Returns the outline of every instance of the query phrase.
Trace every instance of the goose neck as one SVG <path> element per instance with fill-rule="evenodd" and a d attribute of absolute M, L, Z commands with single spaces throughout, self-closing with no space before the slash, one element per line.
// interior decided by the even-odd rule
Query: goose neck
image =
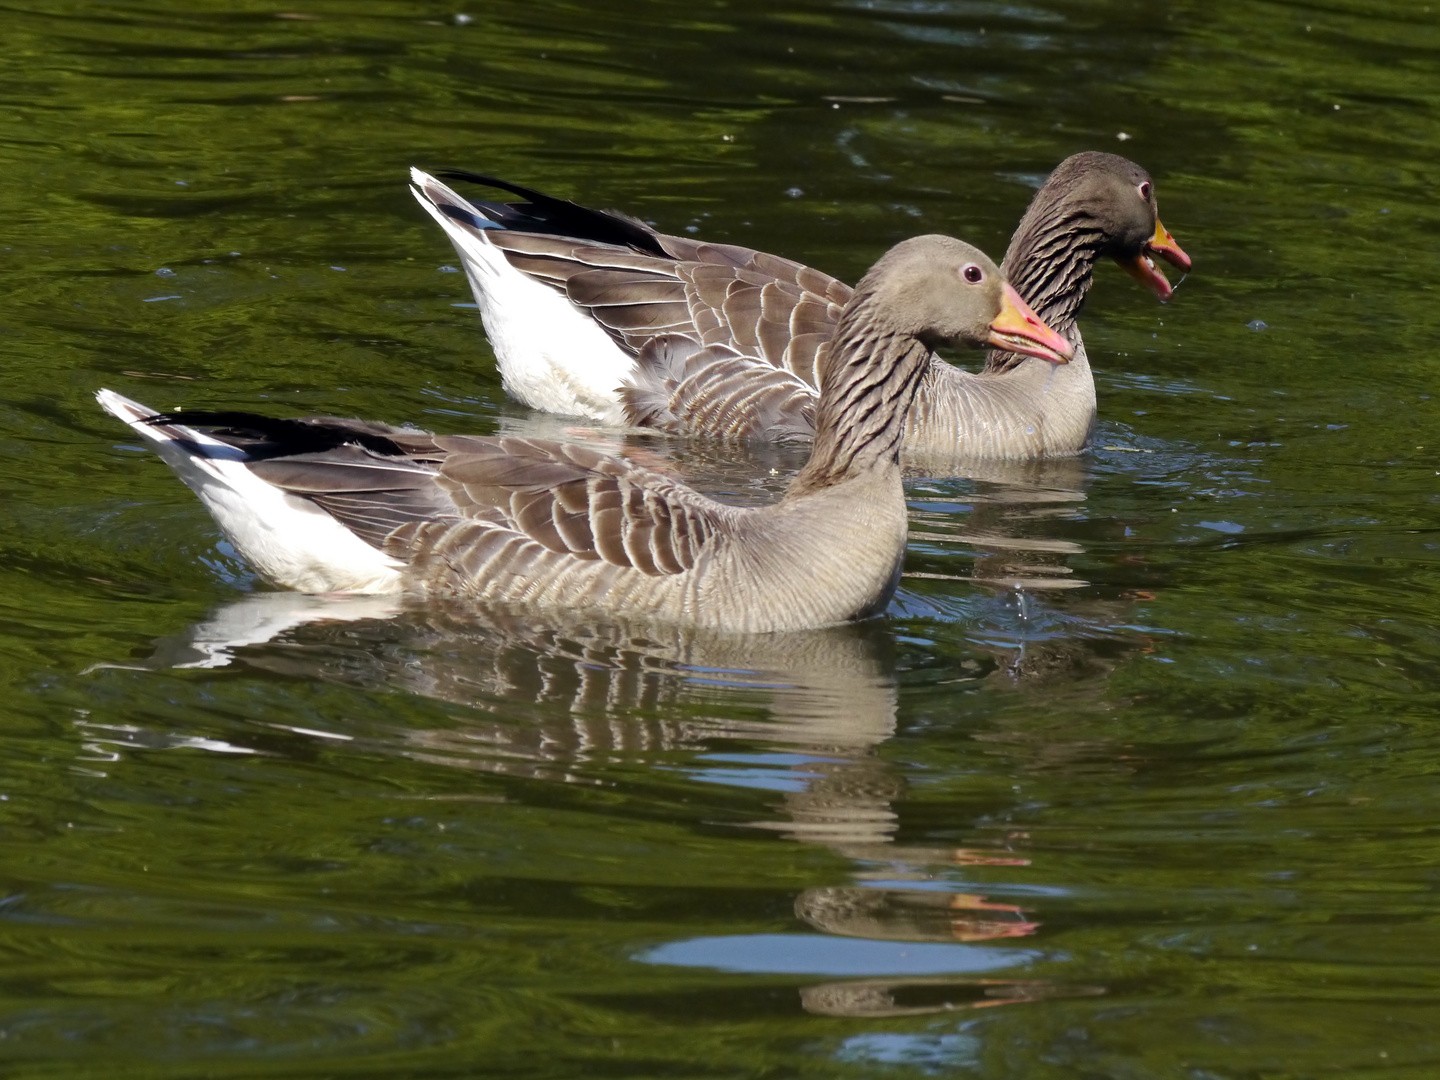
<path fill-rule="evenodd" d="M 1098 222 L 1082 210 L 1044 201 L 1039 196 L 1015 232 L 1002 265 L 1004 274 L 1045 323 L 1074 344 L 1078 344 L 1077 318 L 1093 279 L 1094 266 L 1105 246 L 1106 238 Z M 988 355 L 986 373 L 1001 373 L 1026 362 L 1026 357 L 995 349 Z"/>
<path fill-rule="evenodd" d="M 906 416 L 929 364 L 929 348 L 913 335 L 884 327 L 863 304 L 843 318 L 823 379 L 816 415 L 816 434 L 811 458 L 790 488 L 786 498 L 833 485 L 888 465 L 898 466 L 899 449 L 904 435 Z"/>

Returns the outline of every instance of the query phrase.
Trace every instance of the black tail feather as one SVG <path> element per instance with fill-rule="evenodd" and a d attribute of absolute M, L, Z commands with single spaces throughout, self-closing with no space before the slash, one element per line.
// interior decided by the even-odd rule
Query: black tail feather
<path fill-rule="evenodd" d="M 629 247 L 638 251 L 664 258 L 670 257 L 652 229 L 640 222 L 618 213 L 593 209 L 497 178 L 463 170 L 443 170 L 435 174 L 441 179 L 471 183 L 497 188 L 527 200 L 525 204 L 487 203 L 478 204 L 497 213 L 497 222 L 507 228 L 575 238 L 600 243 Z"/>
<path fill-rule="evenodd" d="M 275 418 L 242 411 L 185 410 L 158 414 L 145 418 L 144 422 L 154 425 L 178 425 L 207 429 L 218 439 L 243 450 L 256 459 L 322 452 L 344 446 L 358 446 L 382 456 L 406 456 L 406 450 L 382 432 L 381 426 L 362 421 L 325 418 Z"/>
<path fill-rule="evenodd" d="M 556 204 L 572 207 L 577 205 L 520 185 L 494 177 L 466 170 L 451 169 L 438 171 L 434 174 L 441 179 L 458 181 L 496 188 L 524 198 L 537 205 Z"/>

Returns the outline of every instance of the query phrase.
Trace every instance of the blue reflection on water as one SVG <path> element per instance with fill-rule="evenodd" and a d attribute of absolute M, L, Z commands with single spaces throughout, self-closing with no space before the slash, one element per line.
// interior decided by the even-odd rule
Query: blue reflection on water
<path fill-rule="evenodd" d="M 989 972 L 1033 963 L 1042 957 L 1040 951 L 969 945 L 844 939 L 810 934 L 757 934 L 696 938 L 665 944 L 636 954 L 633 959 L 642 963 L 695 967 L 751 974 L 811 974 L 836 976 L 921 975 Z"/>
<path fill-rule="evenodd" d="M 682 770 L 692 779 L 698 782 L 782 792 L 798 792 L 806 790 L 817 774 L 803 770 L 804 766 L 815 763 L 839 762 L 845 759 L 786 753 L 762 753 L 758 754 L 713 754 L 697 755 L 701 760 L 727 762 L 750 767 L 743 768 L 719 767 Z"/>
<path fill-rule="evenodd" d="M 908 1065 L 929 1072 L 959 1068 L 974 1068 L 979 1066 L 980 1039 L 966 1035 L 913 1035 L 877 1032 L 858 1035 L 845 1040 L 836 1055 L 841 1061 Z"/>

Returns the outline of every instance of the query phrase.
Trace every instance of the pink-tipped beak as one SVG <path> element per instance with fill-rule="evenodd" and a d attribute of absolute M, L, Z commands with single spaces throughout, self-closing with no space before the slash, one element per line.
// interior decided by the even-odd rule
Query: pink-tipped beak
<path fill-rule="evenodd" d="M 1184 272 L 1191 270 L 1192 261 L 1161 222 L 1157 218 L 1155 232 L 1140 254 L 1129 260 L 1117 260 L 1118 264 L 1129 274 L 1151 291 L 1162 301 L 1168 300 L 1173 294 L 1173 288 L 1151 256 L 1158 256 Z"/>
<path fill-rule="evenodd" d="M 1066 364 L 1073 356 L 1074 350 L 1072 345 L 1043 322 L 1013 287 L 1007 283 L 1004 287 L 1001 311 L 990 324 L 987 340 L 989 344 L 1007 351 L 1040 358 L 1054 364 Z"/>

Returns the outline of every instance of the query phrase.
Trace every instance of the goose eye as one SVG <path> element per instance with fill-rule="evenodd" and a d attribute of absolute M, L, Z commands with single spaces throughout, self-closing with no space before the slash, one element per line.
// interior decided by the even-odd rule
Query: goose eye
<path fill-rule="evenodd" d="M 965 281 L 972 284 L 977 284 L 983 280 L 984 276 L 982 269 L 977 264 L 967 264 L 962 271 L 962 275 Z"/>
<path fill-rule="evenodd" d="M 1142 199 L 1147 202 L 1149 201 L 1152 193 L 1152 187 L 1149 181 L 1141 183 L 1137 189 Z"/>

